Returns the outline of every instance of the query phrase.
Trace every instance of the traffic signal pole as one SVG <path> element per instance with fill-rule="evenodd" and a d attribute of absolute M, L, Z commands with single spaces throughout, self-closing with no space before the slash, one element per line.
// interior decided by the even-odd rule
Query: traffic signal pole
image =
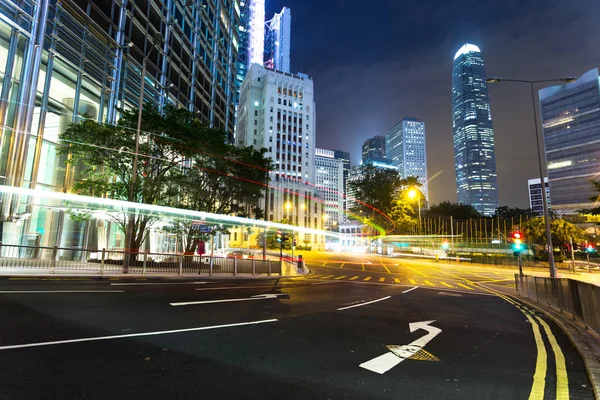
<path fill-rule="evenodd" d="M 519 274 L 521 277 L 525 274 L 523 274 L 522 263 L 522 256 L 520 251 L 518 255 L 518 260 Z"/>

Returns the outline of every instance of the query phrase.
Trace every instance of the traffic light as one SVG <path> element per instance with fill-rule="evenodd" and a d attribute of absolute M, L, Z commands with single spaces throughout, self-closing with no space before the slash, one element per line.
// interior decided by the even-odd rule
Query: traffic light
<path fill-rule="evenodd" d="M 449 246 L 447 241 L 443 241 L 442 246 L 441 246 L 443 250 L 448 250 Z"/>
<path fill-rule="evenodd" d="M 283 236 L 282 235 L 282 231 L 280 230 L 278 230 L 276 234 L 276 239 L 278 243 L 282 243 L 283 239 L 282 241 Z"/>
<path fill-rule="evenodd" d="M 587 252 L 590 253 L 594 251 L 594 248 L 592 244 L 587 244 L 586 249 Z"/>
<path fill-rule="evenodd" d="M 513 255 L 515 256 L 519 256 L 520 254 L 524 249 L 524 247 L 522 241 L 522 234 L 519 232 L 513 232 L 512 237 L 512 243 Z"/>
<path fill-rule="evenodd" d="M 297 245 L 297 240 L 295 237 L 293 240 L 293 246 L 296 247 Z"/>

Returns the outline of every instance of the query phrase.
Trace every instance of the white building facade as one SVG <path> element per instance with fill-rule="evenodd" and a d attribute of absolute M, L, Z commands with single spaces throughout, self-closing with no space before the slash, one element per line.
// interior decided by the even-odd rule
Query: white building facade
<path fill-rule="evenodd" d="M 415 176 L 422 185 L 420 189 L 428 202 L 428 196 L 426 144 L 425 135 L 425 123 L 413 118 L 404 118 L 388 131 L 386 135 L 386 155 L 393 165 L 397 167 L 402 179 L 411 176 Z"/>
<path fill-rule="evenodd" d="M 335 158 L 335 151 L 322 149 L 317 148 L 315 156 L 315 170 L 316 186 L 324 200 L 325 212 L 325 219 L 324 223 L 325 229 L 332 230 L 336 230 L 344 220 L 344 203 L 343 199 L 344 187 L 344 164 L 343 160 Z"/>
<path fill-rule="evenodd" d="M 269 173 L 268 206 L 266 213 L 268 220 L 273 221 L 287 220 L 290 224 L 313 229 L 323 229 L 323 216 L 324 208 L 323 199 L 318 197 L 315 185 L 315 110 L 313 81 L 303 74 L 291 74 L 269 69 L 255 63 L 250 69 L 242 85 L 237 125 L 236 145 L 268 149 L 266 156 L 272 158 L 275 169 Z M 318 249 L 322 247 L 323 239 L 321 235 L 302 234 L 298 244 L 309 244 Z M 264 200 L 261 206 L 264 210 Z"/>
<path fill-rule="evenodd" d="M 265 36 L 265 56 L 264 65 L 269 68 L 288 73 L 290 72 L 290 55 L 291 33 L 291 10 L 285 6 L 280 13 L 274 15 L 272 19 L 266 23 Z"/>

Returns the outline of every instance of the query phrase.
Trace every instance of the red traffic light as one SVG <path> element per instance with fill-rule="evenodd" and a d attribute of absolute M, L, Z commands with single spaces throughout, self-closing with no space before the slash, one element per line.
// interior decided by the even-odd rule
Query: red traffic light
<path fill-rule="evenodd" d="M 515 239 L 520 239 L 522 236 L 520 232 L 515 232 L 514 231 L 513 236 Z"/>

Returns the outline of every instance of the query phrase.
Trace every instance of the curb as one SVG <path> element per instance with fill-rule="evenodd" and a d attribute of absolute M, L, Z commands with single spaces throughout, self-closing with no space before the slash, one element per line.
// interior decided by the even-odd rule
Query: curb
<path fill-rule="evenodd" d="M 101 276 L 95 275 L 71 275 L 57 274 L 55 275 L 0 275 L 0 280 L 21 281 L 56 280 L 72 281 L 77 280 L 117 281 L 122 280 L 151 281 L 187 281 L 210 280 L 219 281 L 242 280 L 272 280 L 277 279 L 302 277 L 307 275 L 297 275 L 299 276 L 289 275 L 253 276 L 249 275 L 223 276 L 207 276 L 203 275 L 191 276 L 175 276 L 171 277 L 163 276 L 158 277 L 156 276 L 130 275 L 105 275 Z"/>
<path fill-rule="evenodd" d="M 518 302 L 522 303 L 535 310 L 541 313 L 555 323 L 567 337 L 578 353 L 584 362 L 587 374 L 592 386 L 596 400 L 600 398 L 600 335 L 586 328 L 580 323 L 574 320 L 568 318 L 550 308 L 543 307 L 527 298 L 517 295 L 502 292 L 497 289 L 489 288 L 485 285 L 479 284 L 487 289 L 501 293 Z"/>

